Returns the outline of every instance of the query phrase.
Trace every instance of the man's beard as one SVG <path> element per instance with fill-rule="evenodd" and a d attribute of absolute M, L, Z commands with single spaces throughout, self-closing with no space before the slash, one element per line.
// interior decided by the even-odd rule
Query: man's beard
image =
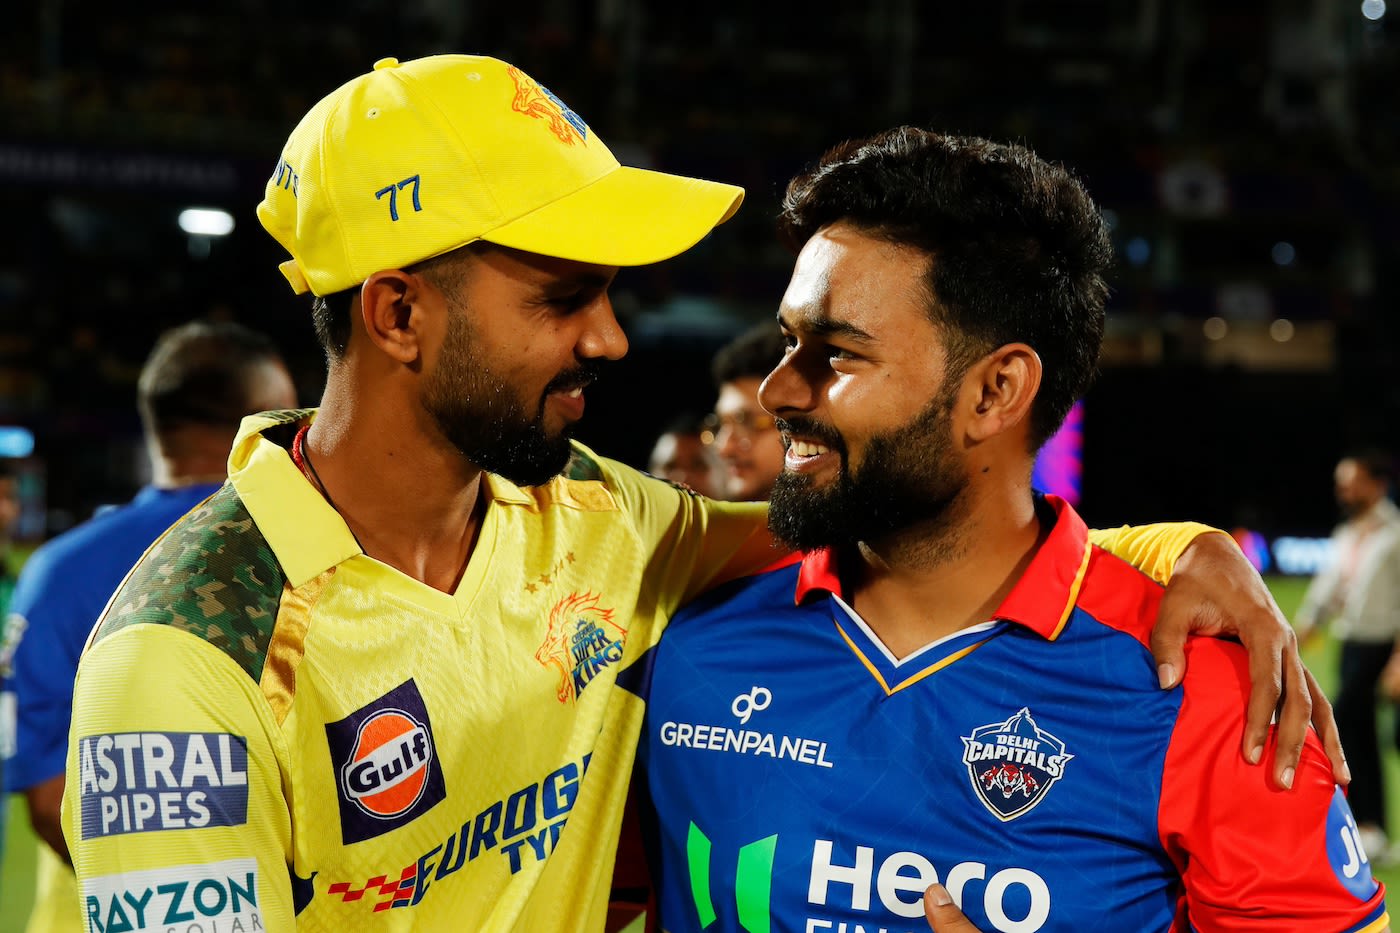
<path fill-rule="evenodd" d="M 950 416 L 952 392 L 942 392 L 908 424 L 870 439 L 860 468 L 851 471 L 844 441 L 833 429 L 803 418 L 778 421 L 785 434 L 795 434 L 818 439 L 841 458 L 841 471 L 825 488 L 814 488 L 812 476 L 785 471 L 777 479 L 770 499 L 769 528 L 777 538 L 794 548 L 805 551 L 823 547 L 844 548 L 863 542 L 876 542 L 917 524 L 931 523 L 929 545 L 941 546 L 939 528 L 951 524 L 955 517 L 950 509 L 968 484 L 953 452 Z"/>
<path fill-rule="evenodd" d="M 571 457 L 568 427 L 551 436 L 544 427 L 544 408 L 548 394 L 584 386 L 595 380 L 596 371 L 583 365 L 559 374 L 546 387 L 532 416 L 510 386 L 493 373 L 475 351 L 470 326 L 460 308 L 453 308 L 439 367 L 431 379 L 424 396 L 424 407 L 446 437 L 472 464 L 520 485 L 541 485 L 562 472 Z"/>

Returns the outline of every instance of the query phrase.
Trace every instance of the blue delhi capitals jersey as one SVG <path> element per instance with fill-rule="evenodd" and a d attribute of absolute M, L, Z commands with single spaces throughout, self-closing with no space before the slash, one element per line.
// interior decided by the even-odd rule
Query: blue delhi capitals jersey
<path fill-rule="evenodd" d="M 127 504 L 99 512 L 95 517 L 46 543 L 35 552 L 20 574 L 6 624 L 15 645 L 12 670 L 3 685 L 6 693 L 16 696 L 15 744 L 6 766 L 4 791 L 20 792 L 63 773 L 72 707 L 72 688 L 79 657 L 90 632 L 111 595 L 146 549 L 173 523 L 220 487 L 216 482 L 168 489 L 145 487 Z"/>
<path fill-rule="evenodd" d="M 1049 497 L 1042 516 L 1054 529 L 994 618 L 896 661 L 843 600 L 832 553 L 816 552 L 796 563 L 732 583 L 678 614 L 661 642 L 630 677 L 618 677 L 649 701 L 638 764 L 651 800 L 647 832 L 660 928 L 667 931 L 897 933 L 928 930 L 920 898 L 930 883 L 940 882 L 984 933 L 1086 933 L 1090 931 L 1376 931 L 1388 923 L 1382 886 L 1373 879 L 1348 808 L 1316 736 L 1310 736 L 1291 793 L 1272 785 L 1268 767 L 1247 765 L 1239 752 L 1248 685 L 1247 662 L 1240 646 L 1212 639 L 1191 640 L 1184 685 L 1163 692 L 1146 641 L 1161 595 L 1160 586 L 1089 541 L 1082 521 L 1066 504 Z"/>

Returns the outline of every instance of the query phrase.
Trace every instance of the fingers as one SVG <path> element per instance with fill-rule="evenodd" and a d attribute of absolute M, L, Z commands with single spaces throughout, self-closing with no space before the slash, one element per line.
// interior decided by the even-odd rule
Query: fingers
<path fill-rule="evenodd" d="M 1305 669 L 1304 674 L 1312 705 L 1312 724 L 1331 763 L 1334 781 L 1344 786 L 1350 783 L 1351 775 L 1341 743 L 1331 704 L 1317 683 L 1310 671 Z"/>
<path fill-rule="evenodd" d="M 1150 648 L 1156 662 L 1160 684 L 1163 689 L 1169 689 L 1179 683 L 1185 669 L 1184 648 L 1187 636 L 1191 630 L 1196 608 L 1186 600 L 1178 598 L 1179 591 L 1174 591 L 1169 588 L 1164 595 L 1159 607 L 1158 617 L 1150 636 Z"/>
<path fill-rule="evenodd" d="M 1309 677 L 1299 655 L 1296 639 L 1289 630 L 1282 639 L 1281 654 L 1268 659 L 1269 666 L 1278 666 L 1282 677 L 1281 691 L 1282 707 L 1265 708 L 1261 697 L 1256 705 L 1256 694 L 1260 692 L 1259 676 L 1252 676 L 1254 683 L 1247 715 L 1244 744 L 1247 759 L 1250 749 L 1259 747 L 1267 736 L 1270 716 L 1278 709 L 1275 753 L 1273 757 L 1273 777 L 1280 786 L 1291 789 L 1314 707 L 1308 681 Z M 1254 659 L 1251 655 L 1251 668 L 1253 673 Z"/>
<path fill-rule="evenodd" d="M 1304 708 L 1300 714 L 1297 691 L 1291 698 L 1284 694 L 1285 683 L 1289 682 L 1285 672 L 1291 633 L 1286 635 L 1281 631 L 1274 631 L 1266 635 L 1258 633 L 1242 641 L 1247 651 L 1251 683 L 1241 748 L 1245 759 L 1253 765 L 1262 761 L 1275 713 L 1280 711 L 1280 699 L 1285 700 L 1280 718 L 1280 742 L 1286 733 L 1285 719 L 1291 724 L 1300 743 L 1301 735 L 1297 733 L 1298 722 L 1306 723 L 1311 710 L 1304 691 Z M 1302 684 L 1295 670 L 1290 684 L 1297 689 Z M 1301 669 L 1296 653 L 1296 643 L 1293 643 L 1293 662 Z M 1290 766 L 1296 768 L 1297 755 L 1296 751 Z"/>
<path fill-rule="evenodd" d="M 953 902 L 951 897 L 942 885 L 934 884 L 927 889 L 924 898 L 925 913 L 931 929 L 936 933 L 980 933 Z"/>

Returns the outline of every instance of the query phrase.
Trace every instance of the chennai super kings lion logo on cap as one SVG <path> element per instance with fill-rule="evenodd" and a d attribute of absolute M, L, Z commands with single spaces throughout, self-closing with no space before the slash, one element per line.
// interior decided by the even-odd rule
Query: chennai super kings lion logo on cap
<path fill-rule="evenodd" d="M 563 704 L 576 699 L 600 671 L 622 660 L 627 630 L 614 621 L 614 610 L 599 606 L 599 594 L 582 594 L 573 593 L 556 604 L 551 611 L 546 638 L 535 654 L 536 659 L 542 666 L 558 668 L 559 676 L 557 698 Z"/>
<path fill-rule="evenodd" d="M 962 737 L 965 749 L 963 759 L 980 800 L 993 815 L 1005 823 L 1024 814 L 1040 803 L 1053 785 L 1064 773 L 1066 765 L 1074 756 L 1066 753 L 1064 742 L 1038 727 L 1027 708 L 1023 708 L 1004 722 L 984 725 L 973 730 L 971 735 Z"/>
<path fill-rule="evenodd" d="M 514 66 L 508 66 L 507 70 L 516 85 L 516 93 L 512 102 L 512 110 L 547 121 L 552 132 L 562 142 L 572 147 L 578 138 L 587 139 L 588 127 L 581 117 L 566 105 L 555 95 Z"/>

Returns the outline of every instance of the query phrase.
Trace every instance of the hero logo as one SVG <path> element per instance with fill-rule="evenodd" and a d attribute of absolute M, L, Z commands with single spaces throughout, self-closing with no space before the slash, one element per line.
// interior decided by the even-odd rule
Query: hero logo
<path fill-rule="evenodd" d="M 354 753 L 341 772 L 342 790 L 363 811 L 373 818 L 390 819 L 402 815 L 418 802 L 426 788 L 432 757 L 432 749 L 427 729 L 407 712 L 396 709 L 386 709 L 375 713 L 361 724 L 356 737 Z"/>
<path fill-rule="evenodd" d="M 335 771 L 343 842 L 348 844 L 374 838 L 412 821 L 446 798 L 444 779 L 426 706 L 412 678 L 343 719 L 326 725 L 328 745 Z"/>
<path fill-rule="evenodd" d="M 983 862 L 970 861 L 953 864 L 941 873 L 927 857 L 912 851 L 893 851 L 881 857 L 873 847 L 858 845 L 850 847 L 830 839 L 813 840 L 806 896 L 805 933 L 875 930 L 892 931 L 904 927 L 888 924 L 887 915 L 907 920 L 923 919 L 922 893 L 932 884 L 942 882 L 955 902 L 974 918 L 979 904 L 985 917 L 982 928 L 999 933 L 1037 933 L 1049 922 L 1052 896 L 1044 878 L 1029 869 L 1011 866 L 994 868 Z M 709 927 L 722 914 L 730 915 L 729 905 L 715 900 L 716 891 L 729 887 L 723 880 L 717 888 L 712 879 L 733 877 L 734 913 L 740 929 L 754 933 L 773 928 L 771 896 L 774 886 L 774 865 L 780 850 L 788 848 L 776 834 L 744 844 L 735 852 L 715 852 L 712 842 L 697 825 L 689 824 L 685 852 L 693 906 L 701 927 Z"/>
<path fill-rule="evenodd" d="M 963 862 L 950 866 L 942 876 L 929 859 L 913 851 L 892 852 L 877 865 L 875 848 L 857 845 L 850 861 L 834 856 L 834 841 L 817 839 L 814 844 L 807 900 L 811 906 L 847 906 L 855 912 L 871 912 L 873 893 L 885 910 L 902 918 L 923 918 L 922 894 L 932 884 L 942 882 L 955 902 L 966 912 L 973 914 L 976 894 L 981 893 L 981 904 L 992 930 L 1002 933 L 1036 933 L 1048 922 L 1052 899 L 1046 880 L 1031 870 L 1011 866 L 988 873 L 989 866 L 981 862 Z M 834 924 L 817 919 L 808 921 L 808 930 L 833 929 Z"/>

